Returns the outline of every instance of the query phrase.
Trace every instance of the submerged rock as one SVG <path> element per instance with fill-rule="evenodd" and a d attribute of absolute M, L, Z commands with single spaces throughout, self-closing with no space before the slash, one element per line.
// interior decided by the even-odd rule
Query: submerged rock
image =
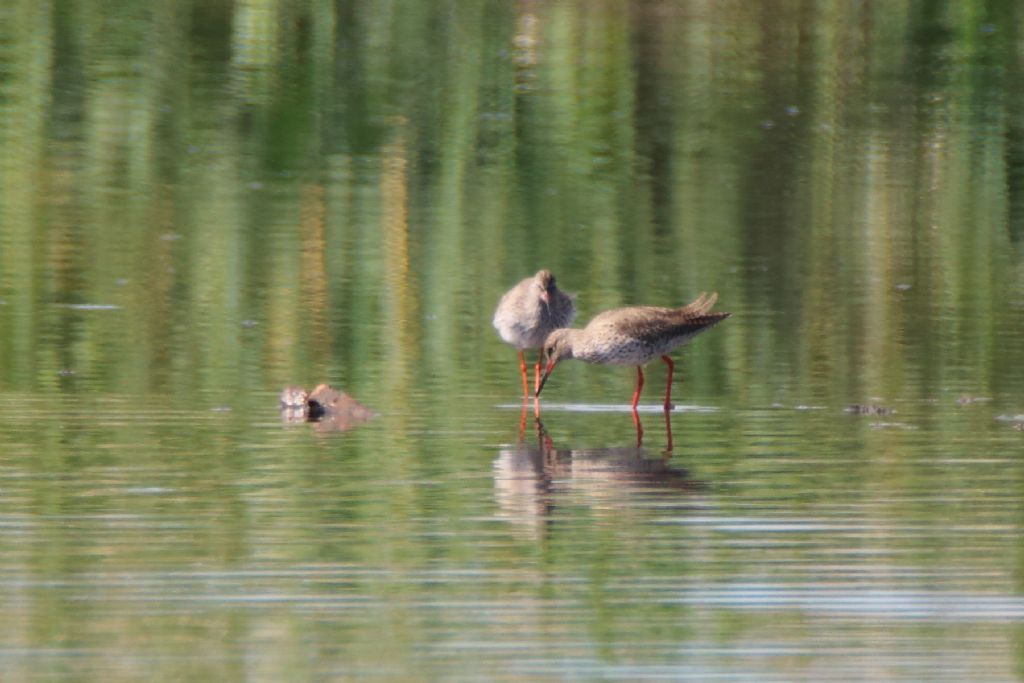
<path fill-rule="evenodd" d="M 344 392 L 336 389 L 327 384 L 321 383 L 311 393 L 298 386 L 285 386 L 280 395 L 280 407 L 282 418 L 287 422 L 318 422 L 318 429 L 328 431 L 340 431 L 348 429 L 357 424 L 368 420 L 375 416 L 375 412 L 360 404 L 353 398 Z"/>
<path fill-rule="evenodd" d="M 308 394 L 303 388 L 295 386 L 287 386 L 282 391 L 280 395 L 280 404 L 282 408 L 300 408 L 307 406 Z"/>
<path fill-rule="evenodd" d="M 281 391 L 279 402 L 282 419 L 287 422 L 303 422 L 307 420 L 309 415 L 308 393 L 303 388 L 295 386 L 288 386 Z"/>

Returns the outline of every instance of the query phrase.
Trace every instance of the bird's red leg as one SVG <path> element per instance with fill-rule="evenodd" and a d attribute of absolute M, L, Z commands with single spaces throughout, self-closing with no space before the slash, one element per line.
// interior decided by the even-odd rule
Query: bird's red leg
<path fill-rule="evenodd" d="M 642 447 L 643 430 L 639 414 L 635 407 L 634 408 L 632 414 L 634 423 L 637 433 L 637 448 Z"/>
<path fill-rule="evenodd" d="M 521 349 L 519 352 L 519 360 L 520 368 L 523 384 L 523 391 L 524 403 L 529 395 L 526 362 L 524 353 Z"/>
<path fill-rule="evenodd" d="M 538 359 L 534 367 L 534 412 L 535 418 L 539 420 L 540 416 L 539 399 L 537 392 L 540 386 L 541 378 L 541 367 L 542 351 L 538 351 Z M 526 377 L 524 373 L 524 391 L 526 388 Z"/>
<path fill-rule="evenodd" d="M 538 351 L 538 359 L 535 366 L 535 371 L 534 393 L 535 395 L 540 385 L 541 375 L 541 368 L 543 355 L 543 351 Z"/>
<path fill-rule="evenodd" d="M 668 411 L 665 411 L 665 420 L 667 439 L 667 453 L 671 453 L 673 449 L 673 442 L 671 424 L 670 416 Z"/>
<path fill-rule="evenodd" d="M 639 415 L 637 408 L 640 396 L 644 383 L 644 377 L 641 365 L 637 366 L 637 383 L 632 402 L 632 413 L 633 419 L 637 432 L 637 447 L 640 448 L 642 444 L 643 430 Z"/>
<path fill-rule="evenodd" d="M 668 372 L 664 408 L 666 412 L 674 408 L 670 398 L 674 367 L 674 362 L 666 355 L 662 355 L 661 357 L 668 367 Z"/>
<path fill-rule="evenodd" d="M 632 402 L 632 408 L 635 414 L 636 413 L 640 395 L 644 384 L 644 377 L 641 365 L 637 366 L 637 383 Z"/>

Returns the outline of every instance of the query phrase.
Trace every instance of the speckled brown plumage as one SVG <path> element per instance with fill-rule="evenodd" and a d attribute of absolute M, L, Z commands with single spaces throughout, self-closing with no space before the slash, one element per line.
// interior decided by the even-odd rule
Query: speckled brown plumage
<path fill-rule="evenodd" d="M 516 348 L 519 353 L 520 367 L 523 380 L 524 398 L 529 395 L 524 350 L 540 348 L 547 337 L 553 330 L 571 325 L 576 313 L 573 297 L 558 288 L 554 275 L 549 270 L 540 270 L 532 277 L 524 279 L 503 295 L 494 314 L 493 323 L 502 340 Z M 539 357 L 535 369 L 535 390 L 538 386 L 540 373 Z"/>
<path fill-rule="evenodd" d="M 659 355 L 669 365 L 669 375 L 665 401 L 666 410 L 670 408 L 671 377 L 674 364 L 666 354 L 689 341 L 698 334 L 712 327 L 732 314 L 725 312 L 710 312 L 717 299 L 717 294 L 707 295 L 703 294 L 688 305 L 677 308 L 642 306 L 613 309 L 597 314 L 584 329 L 565 328 L 556 330 L 550 334 L 544 344 L 546 367 L 537 395 L 557 364 L 565 359 L 578 359 L 586 362 L 614 365 L 629 365 L 638 367 L 638 380 L 633 402 L 635 410 L 643 384 L 642 366 Z"/>

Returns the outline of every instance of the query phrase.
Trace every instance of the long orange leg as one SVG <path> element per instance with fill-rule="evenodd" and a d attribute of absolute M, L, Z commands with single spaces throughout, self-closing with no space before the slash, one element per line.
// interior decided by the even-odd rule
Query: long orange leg
<path fill-rule="evenodd" d="M 665 411 L 672 410 L 674 407 L 670 398 L 674 367 L 674 362 L 666 355 L 662 355 L 661 358 L 668 366 L 668 374 L 666 388 L 664 407 Z"/>
<path fill-rule="evenodd" d="M 673 449 L 673 442 L 671 425 L 671 421 L 669 411 L 665 411 L 665 422 L 667 438 L 667 447 L 666 452 L 671 453 Z"/>
<path fill-rule="evenodd" d="M 534 414 L 538 421 L 540 417 L 539 398 L 537 395 L 537 390 L 539 389 L 541 380 L 541 365 L 542 351 L 538 351 L 538 359 L 534 367 L 534 390 L 533 394 L 534 400 Z M 524 389 L 526 386 L 526 379 L 524 375 Z"/>
<path fill-rule="evenodd" d="M 543 351 L 538 351 L 538 359 L 535 366 L 535 371 L 534 392 L 535 396 L 540 385 L 541 377 L 541 370 L 543 354 Z"/>
<path fill-rule="evenodd" d="M 529 395 L 526 362 L 524 353 L 521 349 L 519 352 L 519 362 L 523 385 L 523 391 L 524 403 Z"/>
<path fill-rule="evenodd" d="M 644 377 L 641 365 L 637 366 L 637 383 L 632 402 L 632 411 L 633 419 L 637 432 L 637 448 L 642 446 L 643 430 L 639 415 L 637 408 L 640 396 L 644 383 Z"/>
<path fill-rule="evenodd" d="M 635 414 L 636 413 L 640 396 L 644 383 L 644 377 L 641 365 L 637 366 L 637 383 L 632 402 L 632 408 Z"/>

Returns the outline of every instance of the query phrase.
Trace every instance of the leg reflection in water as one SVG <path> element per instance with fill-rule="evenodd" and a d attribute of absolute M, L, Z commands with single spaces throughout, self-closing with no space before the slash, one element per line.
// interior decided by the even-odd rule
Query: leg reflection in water
<path fill-rule="evenodd" d="M 500 517 L 528 529 L 535 538 L 546 538 L 563 518 L 559 510 L 588 505 L 596 516 L 611 514 L 616 510 L 659 509 L 659 514 L 674 508 L 687 515 L 693 510 L 694 498 L 706 489 L 702 483 L 694 480 L 686 469 L 673 465 L 672 454 L 651 452 L 641 447 L 577 448 L 557 448 L 541 420 L 533 420 L 534 431 L 521 426 L 518 441 L 501 448 L 493 461 L 494 493 Z M 651 505 L 653 497 L 658 499 L 657 504 Z"/>
<path fill-rule="evenodd" d="M 664 414 L 666 437 L 666 445 L 665 454 L 671 454 L 673 450 L 673 441 L 670 410 L 665 409 Z M 636 429 L 636 437 L 637 435 L 636 447 L 641 448 L 643 444 L 643 438 L 644 432 L 639 412 L 634 408 L 632 412 L 633 421 Z"/>

